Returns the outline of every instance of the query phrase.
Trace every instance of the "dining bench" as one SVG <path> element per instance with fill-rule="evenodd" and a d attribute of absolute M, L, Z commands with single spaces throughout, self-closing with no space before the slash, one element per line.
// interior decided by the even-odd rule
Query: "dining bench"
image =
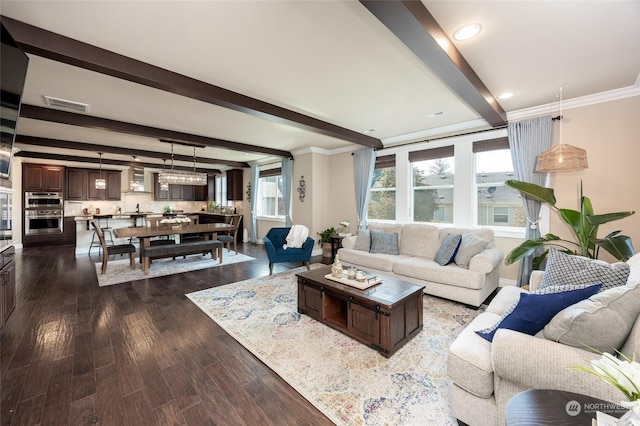
<path fill-rule="evenodd" d="M 149 275 L 150 259 L 157 258 L 162 258 L 173 257 L 181 255 L 196 254 L 203 253 L 201 254 L 211 253 L 212 260 L 218 257 L 220 265 L 223 261 L 223 242 L 216 240 L 206 240 L 202 241 L 197 241 L 185 242 L 177 244 L 159 245 L 146 247 L 142 250 L 143 264 L 142 263 L 144 275 Z"/>

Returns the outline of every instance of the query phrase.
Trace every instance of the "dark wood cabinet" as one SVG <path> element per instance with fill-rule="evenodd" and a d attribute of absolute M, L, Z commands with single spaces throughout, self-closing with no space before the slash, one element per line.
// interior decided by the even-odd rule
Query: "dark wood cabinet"
<path fill-rule="evenodd" d="M 243 169 L 232 169 L 227 171 L 227 200 L 243 200 Z"/>
<path fill-rule="evenodd" d="M 68 168 L 66 171 L 66 183 L 65 198 L 68 200 L 86 200 L 87 194 L 87 184 L 88 186 L 87 170 L 85 169 Z"/>
<path fill-rule="evenodd" d="M 105 170 L 102 171 L 102 176 L 106 181 L 106 189 L 95 189 L 95 179 L 100 178 L 100 171 L 95 169 L 90 169 L 68 168 L 66 172 L 66 185 L 65 198 L 68 200 L 112 200 L 117 201 L 121 200 L 121 171 Z"/>
<path fill-rule="evenodd" d="M 76 224 L 74 216 L 65 216 L 63 224 L 63 231 L 62 244 L 71 244 L 76 245 Z"/>
<path fill-rule="evenodd" d="M 23 191 L 63 191 L 64 183 L 64 174 L 65 168 L 62 166 L 58 166 L 35 164 L 25 163 L 23 166 Z"/>
<path fill-rule="evenodd" d="M 0 270 L 0 329 L 3 326 L 15 307 L 16 282 L 15 281 L 15 263 L 14 259 L 15 255 L 15 248 L 11 246 L 2 251 L 0 255 L 0 261 L 1 265 Z"/>

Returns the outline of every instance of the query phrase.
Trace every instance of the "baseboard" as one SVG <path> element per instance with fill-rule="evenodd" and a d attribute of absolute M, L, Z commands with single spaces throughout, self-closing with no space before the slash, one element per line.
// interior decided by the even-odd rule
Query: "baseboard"
<path fill-rule="evenodd" d="M 499 287 L 514 286 L 518 286 L 518 284 L 516 280 L 507 279 L 503 278 L 500 278 L 499 281 Z"/>

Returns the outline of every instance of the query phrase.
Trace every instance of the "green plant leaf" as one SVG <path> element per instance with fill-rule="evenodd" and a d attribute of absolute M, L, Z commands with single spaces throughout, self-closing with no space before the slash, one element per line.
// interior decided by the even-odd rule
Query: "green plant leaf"
<path fill-rule="evenodd" d="M 631 238 L 625 235 L 618 235 L 620 231 L 614 231 L 602 239 L 592 238 L 591 241 L 610 253 L 612 256 L 621 261 L 626 261 L 635 254 L 631 239 Z"/>
<path fill-rule="evenodd" d="M 556 201 L 553 188 L 542 187 L 533 183 L 515 180 L 506 180 L 504 184 L 519 191 L 523 194 L 529 197 L 550 205 L 555 206 Z"/>
<path fill-rule="evenodd" d="M 624 212 L 619 212 L 603 214 L 599 215 L 591 215 L 587 216 L 587 221 L 593 225 L 599 225 L 613 221 L 625 218 L 634 214 L 636 211 L 622 211 Z"/>
<path fill-rule="evenodd" d="M 516 247 L 506 256 L 505 260 L 505 264 L 511 264 L 516 262 L 524 257 L 534 254 L 537 250 L 542 248 L 546 244 L 550 241 L 560 241 L 560 238 L 552 234 L 546 234 L 544 237 L 528 240 L 525 241 Z"/>

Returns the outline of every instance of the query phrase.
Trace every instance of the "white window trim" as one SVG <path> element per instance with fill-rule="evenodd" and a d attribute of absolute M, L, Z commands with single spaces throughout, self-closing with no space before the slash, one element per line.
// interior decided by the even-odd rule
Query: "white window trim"
<path fill-rule="evenodd" d="M 455 227 L 471 229 L 478 229 L 485 228 L 492 229 L 496 237 L 523 239 L 525 234 L 524 228 L 485 226 L 476 226 L 476 219 L 477 191 L 475 181 L 475 172 L 474 155 L 472 150 L 473 142 L 508 136 L 505 128 L 481 133 L 459 136 L 436 141 L 431 141 L 388 148 L 378 151 L 378 155 L 388 155 L 395 154 L 396 164 L 396 221 L 372 219 L 367 220 L 372 223 L 413 223 L 412 218 L 412 175 L 411 164 L 408 159 L 410 151 L 454 145 L 455 182 L 454 187 L 454 209 L 453 224 L 424 222 L 439 228 Z M 543 235 L 547 232 L 549 221 L 549 209 L 543 205 L 541 212 L 542 219 L 539 225 Z M 462 185 L 465 181 L 468 185 Z"/>

